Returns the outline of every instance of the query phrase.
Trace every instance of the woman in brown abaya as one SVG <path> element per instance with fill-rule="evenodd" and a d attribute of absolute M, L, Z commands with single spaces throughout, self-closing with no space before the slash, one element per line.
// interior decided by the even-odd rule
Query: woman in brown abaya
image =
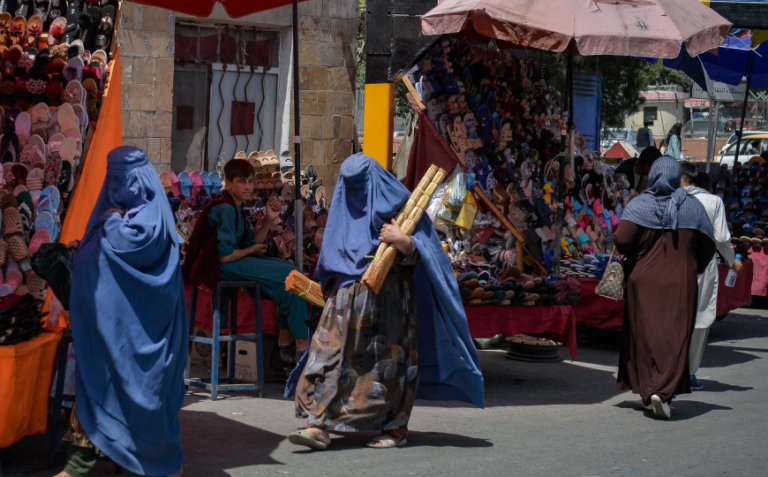
<path fill-rule="evenodd" d="M 691 393 L 688 366 L 688 353 L 691 334 L 695 323 L 698 284 L 696 275 L 703 273 L 716 250 L 711 223 L 702 205 L 680 187 L 681 170 L 679 165 L 672 157 L 664 156 L 654 162 L 649 175 L 649 187 L 629 204 L 613 237 L 617 250 L 625 256 L 626 302 L 622 344 L 616 388 L 640 394 L 644 406 L 659 418 L 669 419 L 671 415 L 669 404 L 676 394 Z"/>

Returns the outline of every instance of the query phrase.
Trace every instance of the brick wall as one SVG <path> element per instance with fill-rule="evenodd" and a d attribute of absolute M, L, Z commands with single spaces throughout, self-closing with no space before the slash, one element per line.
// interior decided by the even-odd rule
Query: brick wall
<path fill-rule="evenodd" d="M 357 0 L 308 0 L 300 4 L 299 33 L 301 108 L 302 163 L 313 165 L 326 184 L 330 195 L 337 178 L 341 162 L 352 153 L 352 142 L 355 134 L 354 107 L 355 50 L 358 24 Z M 168 11 L 124 1 L 121 28 L 119 38 L 122 54 L 123 94 L 122 113 L 124 143 L 145 149 L 158 170 L 167 170 L 170 164 L 173 91 L 173 50 Z M 291 42 L 291 15 L 290 6 L 238 20 L 238 21 L 281 30 L 283 42 Z M 216 22 L 227 21 L 218 5 L 213 15 Z M 291 116 L 289 136 L 282 139 L 284 149 L 293 135 L 293 120 Z M 286 74 L 285 78 L 290 82 L 292 75 Z"/>
<path fill-rule="evenodd" d="M 119 39 L 121 47 L 122 81 L 122 124 L 124 144 L 131 145 L 144 149 L 150 159 L 161 172 L 170 168 L 173 91 L 173 70 L 174 66 L 171 31 L 168 11 L 131 2 L 123 2 Z"/>

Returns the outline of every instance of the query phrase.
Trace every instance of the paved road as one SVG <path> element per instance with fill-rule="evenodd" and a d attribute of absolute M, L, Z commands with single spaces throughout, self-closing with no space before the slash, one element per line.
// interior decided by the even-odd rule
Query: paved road
<path fill-rule="evenodd" d="M 293 415 L 293 403 L 278 399 L 279 388 L 270 389 L 272 398 L 256 399 L 242 393 L 214 403 L 200 395 L 189 396 L 181 415 L 186 453 L 185 476 L 425 476 L 707 476 L 711 475 L 768 476 L 766 404 L 768 400 L 768 311 L 742 310 L 714 326 L 700 376 L 706 389 L 682 397 L 673 404 L 673 421 L 657 421 L 641 410 L 636 396 L 614 389 L 618 334 L 599 334 L 580 346 L 578 360 L 549 364 L 535 364 L 506 360 L 502 352 L 484 351 L 481 358 L 486 381 L 487 407 L 484 411 L 451 403 L 419 402 L 413 414 L 408 447 L 390 450 L 364 449 L 360 439 L 338 437 L 327 452 L 310 454 L 291 445 L 283 436 L 302 425 Z M 33 437 L 0 452 L 5 476 L 51 476 L 54 471 L 44 471 L 45 440 Z M 110 464 L 99 464 L 97 477 L 114 475 Z"/>

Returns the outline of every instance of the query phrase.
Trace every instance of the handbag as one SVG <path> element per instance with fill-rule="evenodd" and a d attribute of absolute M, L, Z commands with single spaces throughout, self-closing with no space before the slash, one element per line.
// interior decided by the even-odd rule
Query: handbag
<path fill-rule="evenodd" d="M 615 300 L 621 300 L 624 296 L 624 273 L 623 268 L 620 262 L 611 262 L 617 247 L 614 246 L 610 255 L 608 263 L 603 276 L 595 291 L 596 295 Z"/>
<path fill-rule="evenodd" d="M 69 310 L 69 303 L 72 278 L 72 273 L 78 249 L 73 248 L 69 249 L 64 244 L 58 243 L 49 243 L 41 245 L 37 253 L 33 256 L 31 264 L 33 269 L 37 275 L 47 282 L 65 310 Z"/>

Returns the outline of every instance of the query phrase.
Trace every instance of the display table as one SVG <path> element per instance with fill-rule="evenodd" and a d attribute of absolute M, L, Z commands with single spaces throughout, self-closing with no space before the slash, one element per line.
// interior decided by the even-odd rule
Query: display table
<path fill-rule="evenodd" d="M 31 340 L 10 346 L 0 346 L 0 448 L 9 446 L 26 436 L 46 433 L 47 427 L 49 398 L 54 371 L 57 346 L 60 339 L 59 333 L 44 333 Z"/>
<path fill-rule="evenodd" d="M 500 334 L 511 336 L 522 334 L 527 334 L 551 339 L 565 344 L 570 352 L 572 359 L 576 356 L 577 347 L 576 330 L 576 317 L 571 306 L 481 306 L 465 306 L 470 332 L 473 337 L 481 337 L 485 338 Z"/>
<path fill-rule="evenodd" d="M 469 306 L 464 308 L 468 319 L 470 332 L 473 337 L 490 337 L 500 333 L 506 335 L 529 334 L 549 338 L 566 344 L 573 358 L 576 354 L 576 319 L 571 306 L 527 306 L 523 307 L 507 306 Z M 254 333 L 254 321 L 253 300 L 241 290 L 238 300 L 238 333 Z M 196 326 L 206 330 L 212 330 L 211 294 L 201 289 L 199 289 L 196 313 Z M 278 332 L 276 303 L 262 298 L 262 320 L 264 333 L 276 335 Z M 188 305 L 191 294 L 191 287 L 184 287 Z M 230 331 L 222 326 L 221 332 L 226 335 Z"/>
<path fill-rule="evenodd" d="M 599 279 L 581 278 L 577 280 L 581 283 L 581 300 L 573 306 L 577 324 L 600 329 L 621 330 L 623 326 L 624 308 L 625 300 L 616 301 L 595 295 L 595 289 L 599 283 Z M 718 264 L 719 280 L 717 306 L 717 316 L 723 316 L 735 309 L 751 305 L 752 301 L 753 263 L 750 259 L 743 262 L 744 268 L 743 272 L 738 278 L 735 286 L 731 288 L 725 287 L 724 282 L 729 270 L 726 264 Z"/>

